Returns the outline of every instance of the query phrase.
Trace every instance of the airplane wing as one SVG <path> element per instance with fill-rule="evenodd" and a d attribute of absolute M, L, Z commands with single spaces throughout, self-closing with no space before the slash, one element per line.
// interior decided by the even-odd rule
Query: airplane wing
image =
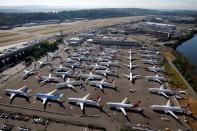
<path fill-rule="evenodd" d="M 104 82 L 106 79 L 105 78 L 100 81 L 100 82 Z"/>
<path fill-rule="evenodd" d="M 166 112 L 173 116 L 174 118 L 178 120 L 179 119 L 177 115 L 175 115 L 172 111 L 168 110 L 166 111 L 164 112 Z"/>
<path fill-rule="evenodd" d="M 98 86 L 102 91 L 103 88 L 101 84 L 99 85 Z"/>
<path fill-rule="evenodd" d="M 157 73 L 157 71 L 155 69 L 151 70 L 155 73 Z"/>
<path fill-rule="evenodd" d="M 163 83 L 158 79 L 154 79 L 161 84 Z"/>
<path fill-rule="evenodd" d="M 11 93 L 10 99 L 12 99 L 16 94 L 15 93 Z"/>
<path fill-rule="evenodd" d="M 74 89 L 75 87 L 73 85 L 70 84 L 68 85 L 67 86 Z"/>
<path fill-rule="evenodd" d="M 53 75 L 49 74 L 49 78 L 51 78 L 51 76 Z"/>
<path fill-rule="evenodd" d="M 44 83 L 48 81 L 50 79 L 45 79 L 40 82 L 40 83 Z"/>
<path fill-rule="evenodd" d="M 160 89 L 163 89 L 164 87 L 165 86 L 161 85 Z"/>
<path fill-rule="evenodd" d="M 159 92 L 160 95 L 161 93 L 164 97 L 169 98 L 168 95 L 167 95 L 163 92 Z"/>
<path fill-rule="evenodd" d="M 81 110 L 85 109 L 84 108 L 84 103 L 79 103 L 80 105 Z"/>
<path fill-rule="evenodd" d="M 129 75 L 123 74 L 122 73 L 123 76 L 129 78 Z"/>
<path fill-rule="evenodd" d="M 125 109 L 121 107 L 120 108 L 120 109 L 126 117 L 126 114 L 127 116 Z"/>
<path fill-rule="evenodd" d="M 24 86 L 22 87 L 16 90 L 18 91 L 22 91 L 28 86 Z"/>
<path fill-rule="evenodd" d="M 127 97 L 120 103 L 125 104 L 126 103 Z"/>
<path fill-rule="evenodd" d="M 43 102 L 43 104 L 45 104 L 47 100 L 47 98 L 42 98 Z"/>
<path fill-rule="evenodd" d="M 24 70 L 25 75 L 28 71 L 26 70 Z"/>
<path fill-rule="evenodd" d="M 86 96 L 82 98 L 82 99 L 86 100 L 89 96 L 91 94 L 87 94 Z"/>
<path fill-rule="evenodd" d="M 55 92 L 57 91 L 55 90 L 52 91 L 46 94 L 49 95 L 50 95 L 54 93 Z"/>

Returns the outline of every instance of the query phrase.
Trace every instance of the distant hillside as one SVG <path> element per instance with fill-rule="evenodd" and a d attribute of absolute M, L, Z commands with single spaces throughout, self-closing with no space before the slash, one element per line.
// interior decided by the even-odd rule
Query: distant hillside
<path fill-rule="evenodd" d="M 167 11 L 151 10 L 147 9 L 127 8 L 119 9 L 115 8 L 112 8 L 108 9 L 97 9 L 77 10 L 64 11 L 56 12 L 19 12 L 11 13 L 9 12 L 5 13 L 0 13 L 0 26 L 8 26 L 21 25 L 21 24 L 34 22 L 50 20 L 61 20 L 59 21 L 71 20 L 75 18 L 95 19 L 100 18 L 119 17 L 129 16 L 142 15 L 159 15 L 164 14 L 168 15 L 171 14 L 180 15 L 184 15 L 184 11 L 182 12 L 178 11 L 172 12 L 174 11 Z M 191 11 L 186 11 L 186 15 L 188 15 Z M 197 14 L 195 11 L 192 11 L 192 13 L 193 14 Z M 25 8 L 21 8 L 21 10 L 25 10 Z"/>

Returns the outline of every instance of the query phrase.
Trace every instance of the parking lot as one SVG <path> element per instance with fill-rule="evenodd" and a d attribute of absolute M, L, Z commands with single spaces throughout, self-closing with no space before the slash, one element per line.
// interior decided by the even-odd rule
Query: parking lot
<path fill-rule="evenodd" d="M 153 112 L 150 108 L 151 105 L 160 104 L 166 104 L 167 100 L 165 97 L 149 93 L 146 89 L 153 87 L 158 87 L 162 86 L 156 82 L 148 82 L 144 78 L 144 76 L 151 76 L 156 74 L 153 72 L 146 71 L 145 68 L 149 66 L 148 64 L 142 64 L 141 59 L 140 47 L 124 48 L 110 47 L 121 52 L 117 53 L 118 59 L 118 67 L 111 67 L 111 69 L 117 70 L 118 76 L 120 77 L 112 76 L 108 76 L 106 81 L 111 82 L 114 80 L 114 83 L 117 87 L 117 91 L 109 88 L 104 88 L 102 92 L 99 88 L 93 87 L 89 85 L 87 81 L 81 80 L 85 89 L 78 87 L 75 88 L 76 92 L 70 89 L 62 89 L 58 91 L 63 94 L 64 94 L 60 101 L 64 102 L 63 103 L 64 107 L 59 106 L 59 104 L 54 102 L 50 102 L 45 109 L 41 101 L 35 100 L 35 94 L 39 92 L 43 93 L 47 93 L 56 89 L 56 83 L 48 83 L 43 85 L 38 82 L 37 83 L 38 75 L 33 75 L 24 80 L 22 78 L 23 73 L 22 71 L 15 75 L 3 84 L 7 86 L 1 87 L 0 92 L 1 99 L 0 100 L 0 106 L 8 105 L 9 107 L 10 101 L 9 96 L 5 96 L 5 89 L 9 88 L 13 89 L 17 89 L 22 87 L 26 84 L 32 91 L 28 94 L 30 97 L 30 102 L 26 101 L 26 99 L 20 97 L 16 97 L 11 104 L 12 106 L 23 107 L 27 114 L 31 114 L 31 110 L 43 112 L 43 116 L 49 112 L 56 113 L 63 116 L 73 116 L 73 118 L 79 118 L 78 121 L 88 124 L 90 121 L 95 122 L 93 121 L 99 122 L 95 124 L 103 125 L 105 128 L 110 129 L 107 125 L 107 123 L 114 123 L 116 129 L 122 127 L 127 123 L 140 126 L 148 127 L 154 130 L 163 130 L 167 128 L 174 130 L 182 129 L 183 130 L 187 129 L 187 125 L 184 121 L 183 117 L 179 114 L 180 121 L 175 120 L 171 115 L 163 114 L 157 112 Z M 127 96 L 129 101 L 133 104 L 138 101 L 140 101 L 140 107 L 145 111 L 142 113 L 130 111 L 127 112 L 128 117 L 125 117 L 121 111 L 110 110 L 106 103 L 111 101 L 116 102 L 121 102 Z M 89 98 L 96 99 L 98 96 L 102 98 L 100 103 L 103 107 L 102 112 L 100 109 L 87 106 L 85 106 L 85 113 L 84 115 L 79 106 L 69 104 L 67 97 L 83 97 L 88 94 L 90 94 Z M 123 64 L 129 64 L 128 59 L 125 58 L 130 50 L 135 51 L 134 57 L 138 58 L 132 62 L 136 64 L 140 64 L 140 67 L 133 70 L 132 69 L 132 73 L 142 76 L 141 78 L 136 80 L 133 84 L 120 74 L 129 74 L 129 71 L 127 67 L 123 66 Z M 45 66 L 39 69 L 37 66 L 38 71 L 40 75 L 48 76 L 50 73 L 55 76 L 53 72 L 51 72 L 49 66 Z M 69 57 L 67 53 L 63 49 L 64 45 L 60 45 L 59 53 L 62 58 L 65 59 Z M 56 66 L 60 65 L 60 58 L 56 58 L 51 61 L 52 65 Z M 75 74 L 79 74 L 81 70 L 80 68 L 75 68 Z M 90 70 L 86 69 L 84 73 L 90 73 L 90 71 L 95 74 L 94 70 Z M 75 50 L 71 47 L 70 55 L 74 54 Z M 176 104 L 174 97 L 171 97 L 171 100 L 175 106 Z M 97 54 L 100 52 L 99 48 L 93 53 Z M 82 48 L 87 48 L 78 46 L 76 51 Z M 95 64 L 97 62 L 90 62 L 89 65 Z M 60 82 L 63 82 L 63 78 L 59 77 Z M 163 72 L 158 75 L 164 76 Z M 80 118 L 80 117 L 85 115 L 86 117 Z M 16 107 L 16 112 L 18 112 L 17 109 Z M 70 78 L 73 80 L 75 78 Z M 44 60 L 45 58 L 41 59 Z"/>

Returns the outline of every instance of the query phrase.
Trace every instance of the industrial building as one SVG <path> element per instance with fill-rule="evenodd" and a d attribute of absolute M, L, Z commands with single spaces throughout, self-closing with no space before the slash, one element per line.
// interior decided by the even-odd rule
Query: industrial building
<path fill-rule="evenodd" d="M 140 42 L 133 39 L 129 39 L 126 37 L 116 37 L 104 36 L 102 37 L 98 37 L 94 39 L 93 38 L 93 42 L 94 44 L 107 45 L 123 46 L 141 46 L 141 43 Z"/>

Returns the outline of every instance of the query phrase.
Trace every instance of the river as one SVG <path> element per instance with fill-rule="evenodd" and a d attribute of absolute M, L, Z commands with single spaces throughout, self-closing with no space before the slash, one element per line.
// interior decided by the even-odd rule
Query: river
<path fill-rule="evenodd" d="M 195 72 L 197 72 L 197 34 L 195 34 L 194 37 L 193 37 L 190 39 L 184 42 L 176 48 L 176 52 L 177 51 L 180 53 L 190 61 L 195 67 Z"/>

